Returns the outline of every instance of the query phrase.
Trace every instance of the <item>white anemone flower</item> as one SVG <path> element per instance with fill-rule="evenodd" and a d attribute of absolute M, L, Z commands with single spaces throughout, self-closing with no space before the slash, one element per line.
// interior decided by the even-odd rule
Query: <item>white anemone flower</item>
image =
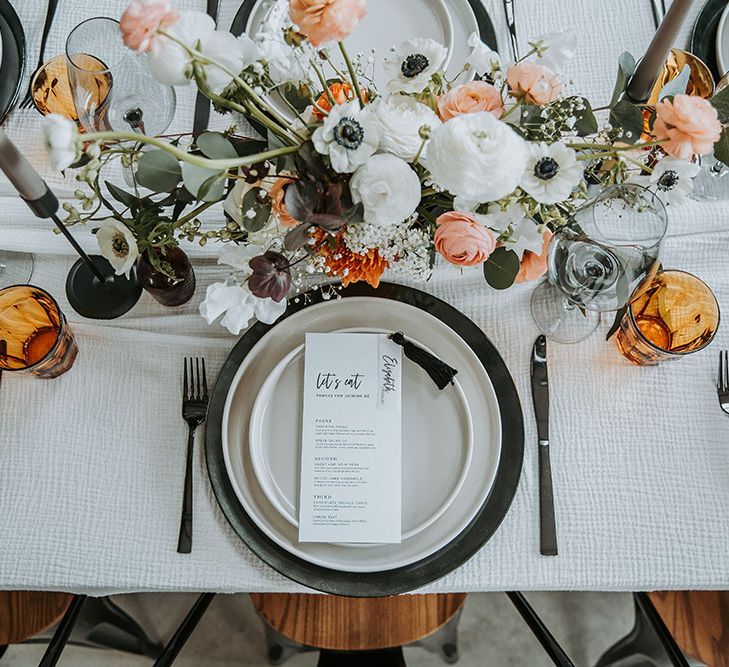
<path fill-rule="evenodd" d="M 520 183 L 521 188 L 538 202 L 545 204 L 554 204 L 567 199 L 583 178 L 584 170 L 577 158 L 576 152 L 561 142 L 557 142 L 550 145 L 542 142 L 528 143 L 529 157 L 525 170 Z"/>
<path fill-rule="evenodd" d="M 332 168 L 339 173 L 350 173 L 363 164 L 374 154 L 378 147 L 380 139 L 380 126 L 372 111 L 367 108 L 361 110 L 357 101 L 341 105 L 336 105 L 325 119 L 323 125 L 317 128 L 311 137 L 315 148 L 319 153 L 330 157 Z"/>
<path fill-rule="evenodd" d="M 448 55 L 448 50 L 433 39 L 415 38 L 402 43 L 391 56 L 384 59 L 384 68 L 389 77 L 387 88 L 391 92 L 419 93 L 426 88 L 434 74 L 440 71 Z"/>
<path fill-rule="evenodd" d="M 573 30 L 564 30 L 566 31 L 554 32 L 543 35 L 529 43 L 538 45 L 539 53 L 534 55 L 530 59 L 539 64 L 549 68 L 554 72 L 560 72 L 567 63 L 574 57 L 577 44 L 577 37 Z"/>
<path fill-rule="evenodd" d="M 497 52 L 493 50 L 483 42 L 477 32 L 473 32 L 468 39 L 467 44 L 472 49 L 466 61 L 478 75 L 490 74 L 498 70 L 501 66 L 501 61 Z"/>
<path fill-rule="evenodd" d="M 108 219 L 101 224 L 96 234 L 96 238 L 102 256 L 108 260 L 115 271 L 116 275 L 125 275 L 127 279 L 139 255 L 138 245 L 130 229 L 123 223 L 114 219 Z"/>
<path fill-rule="evenodd" d="M 700 171 L 700 165 L 672 157 L 666 157 L 657 163 L 649 175 L 633 177 L 628 182 L 637 184 L 647 188 L 652 192 L 666 205 L 680 205 L 684 203 L 686 196 L 693 191 L 693 180 Z"/>
<path fill-rule="evenodd" d="M 58 114 L 49 114 L 45 119 L 43 125 L 44 142 L 49 154 L 50 165 L 54 170 L 61 171 L 73 164 L 80 157 L 81 149 L 76 125 L 73 121 Z"/>

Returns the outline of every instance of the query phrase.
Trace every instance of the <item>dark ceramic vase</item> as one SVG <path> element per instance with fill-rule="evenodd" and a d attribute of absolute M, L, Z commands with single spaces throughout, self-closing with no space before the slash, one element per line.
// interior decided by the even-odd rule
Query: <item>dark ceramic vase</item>
<path fill-rule="evenodd" d="M 166 275 L 156 270 L 150 261 L 146 252 L 140 256 L 137 265 L 137 276 L 142 288 L 152 295 L 161 304 L 167 306 L 178 306 L 184 304 L 190 300 L 195 292 L 196 280 L 192 265 L 188 257 L 180 248 L 168 248 L 162 259 L 171 265 L 178 280 L 173 280 Z M 147 252 L 157 252 L 153 249 Z"/>

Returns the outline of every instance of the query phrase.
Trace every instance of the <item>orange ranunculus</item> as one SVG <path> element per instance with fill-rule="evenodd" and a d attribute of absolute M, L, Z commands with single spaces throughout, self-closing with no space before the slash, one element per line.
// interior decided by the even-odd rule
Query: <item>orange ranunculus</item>
<path fill-rule="evenodd" d="M 351 86 L 345 82 L 336 82 L 329 85 L 329 92 L 336 105 L 341 105 L 346 103 L 355 99 L 355 94 Z M 325 117 L 325 112 L 331 111 L 332 105 L 328 94 L 324 91 L 316 101 L 311 113 L 318 119 L 321 120 Z M 361 90 L 365 103 L 368 99 L 368 95 L 366 90 Z"/>
<path fill-rule="evenodd" d="M 271 200 L 272 210 L 277 216 L 282 225 L 286 227 L 292 227 L 298 225 L 300 221 L 297 220 L 289 214 L 285 204 L 285 186 L 292 182 L 292 178 L 280 177 L 275 182 L 269 194 Z"/>
<path fill-rule="evenodd" d="M 525 250 L 522 258 L 520 267 L 515 279 L 515 283 L 519 283 L 536 280 L 547 272 L 548 252 L 549 244 L 553 234 L 550 230 L 546 230 L 543 236 L 543 240 L 542 252 L 539 254 Z"/>
<path fill-rule="evenodd" d="M 507 69 L 507 80 L 512 94 L 516 99 L 526 98 L 527 102 L 540 106 L 548 104 L 556 100 L 561 93 L 561 82 L 554 72 L 545 66 L 526 61 L 514 64 Z"/>
<path fill-rule="evenodd" d="M 665 140 L 660 147 L 669 155 L 682 159 L 689 159 L 694 155 L 705 155 L 711 153 L 722 132 L 722 126 L 716 110 L 708 100 L 695 96 L 678 94 L 672 100 L 664 99 L 656 105 L 656 116 L 653 127 L 653 133 L 657 140 Z"/>
<path fill-rule="evenodd" d="M 472 214 L 458 211 L 452 211 L 443 214 L 437 218 L 436 222 L 438 226 L 434 236 L 435 249 L 450 263 L 463 266 L 470 266 L 484 262 L 496 248 L 496 242 L 493 233 Z"/>
<path fill-rule="evenodd" d="M 437 104 L 439 116 L 444 122 L 459 115 L 484 111 L 493 114 L 496 118 L 500 118 L 504 110 L 501 94 L 495 86 L 484 81 L 476 80 L 459 86 L 439 97 Z"/>
<path fill-rule="evenodd" d="M 157 29 L 165 29 L 176 23 L 180 15 L 170 7 L 169 0 L 132 0 L 120 18 L 120 28 L 125 46 L 139 53 L 155 52 L 156 47 L 156 41 L 159 37 Z"/>
<path fill-rule="evenodd" d="M 356 25 L 366 15 L 366 0 L 290 0 L 289 13 L 291 19 L 303 34 L 307 36 L 312 45 L 317 46 L 325 42 L 342 41 L 350 34 Z"/>

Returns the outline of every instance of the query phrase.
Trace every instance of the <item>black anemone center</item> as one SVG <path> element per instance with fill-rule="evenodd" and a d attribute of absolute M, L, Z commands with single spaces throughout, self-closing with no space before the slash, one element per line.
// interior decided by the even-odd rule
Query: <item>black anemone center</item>
<path fill-rule="evenodd" d="M 364 130 L 358 121 L 350 117 L 345 117 L 338 122 L 333 131 L 334 140 L 340 145 L 349 150 L 355 150 L 361 146 L 364 136 Z"/>
<path fill-rule="evenodd" d="M 672 189 L 678 183 L 679 179 L 678 174 L 673 170 L 667 170 L 662 174 L 657 183 L 660 190 L 667 191 Z"/>
<path fill-rule="evenodd" d="M 126 257 L 129 252 L 129 246 L 125 239 L 121 236 L 116 236 L 112 241 L 112 250 L 117 257 Z"/>
<path fill-rule="evenodd" d="M 428 58 L 422 54 L 412 54 L 407 56 L 401 65 L 402 74 L 407 78 L 412 78 L 425 71 L 429 64 Z"/>
<path fill-rule="evenodd" d="M 559 170 L 559 165 L 552 157 L 543 157 L 535 164 L 534 173 L 536 177 L 542 180 L 549 180 L 555 177 Z"/>

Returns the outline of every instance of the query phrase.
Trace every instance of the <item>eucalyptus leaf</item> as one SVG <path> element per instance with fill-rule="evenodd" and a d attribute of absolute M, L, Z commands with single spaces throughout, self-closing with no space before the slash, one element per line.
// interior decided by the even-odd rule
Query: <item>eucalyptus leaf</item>
<path fill-rule="evenodd" d="M 714 147 L 714 157 L 720 162 L 729 167 L 729 131 L 725 127 L 719 140 Z"/>
<path fill-rule="evenodd" d="M 640 108 L 625 100 L 617 103 L 612 109 L 610 115 L 610 124 L 621 133 L 615 139 L 632 144 L 637 142 L 642 134 L 644 121 Z"/>
<path fill-rule="evenodd" d="M 729 123 L 729 87 L 725 87 L 714 95 L 710 100 L 711 103 L 717 111 L 720 122 L 723 124 Z"/>
<path fill-rule="evenodd" d="M 678 75 L 666 83 L 659 93 L 658 99 L 659 101 L 666 97 L 675 97 L 676 95 L 685 94 L 689 81 L 691 73 L 690 65 L 686 64 Z"/>
<path fill-rule="evenodd" d="M 139 199 L 135 196 L 123 190 L 109 181 L 105 181 L 105 184 L 110 194 L 114 199 L 130 209 L 138 205 Z"/>
<path fill-rule="evenodd" d="M 178 160 L 162 149 L 144 151 L 140 156 L 138 161 L 136 177 L 139 184 L 156 192 L 167 192 L 173 190 L 181 180 L 182 174 Z"/>
<path fill-rule="evenodd" d="M 626 86 L 628 80 L 635 71 L 636 63 L 635 58 L 628 52 L 623 52 L 618 59 L 618 74 L 609 106 L 612 108 L 617 104 Z"/>
<path fill-rule="evenodd" d="M 213 159 L 235 159 L 238 155 L 236 150 L 228 139 L 220 133 L 214 132 L 206 132 L 198 136 L 196 143 L 201 152 L 208 158 Z"/>
<path fill-rule="evenodd" d="M 250 232 L 257 232 L 264 228 L 270 218 L 271 212 L 271 202 L 269 197 L 262 205 L 258 198 L 259 188 L 251 188 L 244 196 L 242 200 L 242 220 L 244 228 Z M 255 217 L 248 217 L 247 212 L 251 210 L 255 212 Z"/>
<path fill-rule="evenodd" d="M 518 256 L 514 251 L 502 246 L 498 248 L 492 253 L 483 266 L 484 277 L 489 285 L 494 288 L 501 290 L 506 289 L 513 284 L 520 267 L 520 261 Z"/>
<path fill-rule="evenodd" d="M 227 173 L 225 170 L 219 171 L 195 165 L 185 162 L 182 166 L 182 174 L 185 187 L 190 193 L 202 201 L 211 202 L 219 201 L 223 198 L 224 194 L 225 181 Z"/>
<path fill-rule="evenodd" d="M 614 321 L 606 335 L 606 340 L 608 340 L 617 332 L 620 327 L 621 322 L 624 316 L 627 311 L 627 305 L 617 310 Z"/>
<path fill-rule="evenodd" d="M 594 134 L 598 131 L 598 123 L 591 106 L 590 102 L 585 98 L 580 98 L 584 109 L 575 112 L 576 121 L 574 127 L 574 129 L 578 136 L 583 137 Z"/>

